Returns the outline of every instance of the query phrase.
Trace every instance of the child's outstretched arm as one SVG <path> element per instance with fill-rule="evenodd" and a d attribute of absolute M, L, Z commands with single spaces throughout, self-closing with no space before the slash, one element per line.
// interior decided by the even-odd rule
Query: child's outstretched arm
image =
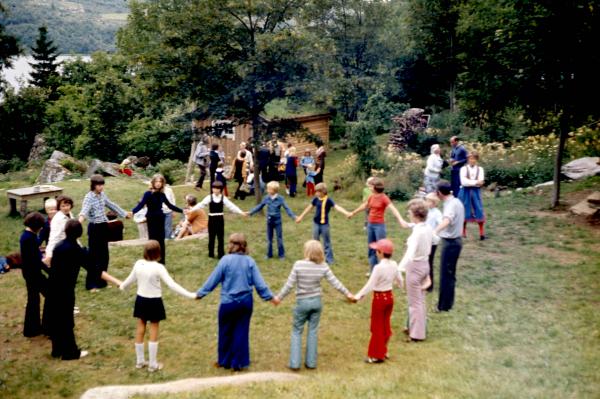
<path fill-rule="evenodd" d="M 366 209 L 368 205 L 367 201 L 365 201 L 357 208 L 354 211 L 350 212 L 348 216 L 346 217 L 350 218 L 354 216 L 356 214 Z"/>
<path fill-rule="evenodd" d="M 264 197 L 260 204 L 259 204 L 252 209 L 248 212 L 246 212 L 248 216 L 251 216 L 260 211 L 266 205 L 266 201 L 267 197 Z"/>
<path fill-rule="evenodd" d="M 296 218 L 296 216 L 293 211 L 289 207 L 285 201 L 286 200 L 283 200 L 282 205 L 289 217 L 295 220 Z"/>
<path fill-rule="evenodd" d="M 196 293 L 191 292 L 187 290 L 174 281 L 172 277 L 168 273 L 165 267 L 161 265 L 162 266 L 159 272 L 159 275 L 162 281 L 164 281 L 167 286 L 172 290 L 177 293 L 187 298 L 192 299 L 196 299 Z"/>
<path fill-rule="evenodd" d="M 399 224 L 404 228 L 408 228 L 412 227 L 410 224 L 403 219 L 400 213 L 397 209 L 393 204 L 394 203 L 390 203 L 388 207 L 391 211 L 398 221 Z"/>
<path fill-rule="evenodd" d="M 350 217 L 351 213 L 349 212 L 344 208 L 337 204 L 334 207 L 335 210 L 341 213 L 347 217 Z"/>
<path fill-rule="evenodd" d="M 122 281 L 114 277 L 105 271 L 102 271 L 101 275 L 100 277 L 104 280 L 113 284 L 114 285 L 118 287 L 122 285 L 123 283 Z"/>
<path fill-rule="evenodd" d="M 314 206 L 311 204 L 309 204 L 304 210 L 301 214 L 301 215 L 296 218 L 296 223 L 300 223 L 303 218 Z"/>

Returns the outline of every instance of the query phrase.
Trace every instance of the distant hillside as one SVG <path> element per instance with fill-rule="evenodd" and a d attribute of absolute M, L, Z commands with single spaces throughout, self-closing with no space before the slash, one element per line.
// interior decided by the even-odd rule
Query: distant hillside
<path fill-rule="evenodd" d="M 128 10 L 128 0 L 0 0 L 8 12 L 3 17 L 7 31 L 18 37 L 23 48 L 27 53 L 38 35 L 38 27 L 43 25 L 47 26 L 49 34 L 61 53 L 66 54 L 70 53 L 87 54 L 100 50 L 111 51 L 115 49 L 116 32 L 126 21 Z"/>

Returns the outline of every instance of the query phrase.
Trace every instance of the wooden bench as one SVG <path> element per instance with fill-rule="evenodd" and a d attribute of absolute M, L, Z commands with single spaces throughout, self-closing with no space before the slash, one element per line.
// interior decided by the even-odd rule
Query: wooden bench
<path fill-rule="evenodd" d="M 59 187 L 51 185 L 37 185 L 39 186 L 28 187 L 9 190 L 6 192 L 10 203 L 10 214 L 12 215 L 17 214 L 17 201 L 21 202 L 20 203 L 19 213 L 24 217 L 27 212 L 27 201 L 39 198 L 43 198 L 43 201 L 51 197 L 55 197 L 63 193 L 63 189 Z"/>

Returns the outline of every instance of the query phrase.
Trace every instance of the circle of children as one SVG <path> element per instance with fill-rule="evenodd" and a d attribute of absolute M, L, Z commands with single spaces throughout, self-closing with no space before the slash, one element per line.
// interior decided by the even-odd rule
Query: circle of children
<path fill-rule="evenodd" d="M 90 191 L 85 195 L 78 219 L 72 217 L 73 200 L 66 196 L 57 197 L 56 209 L 48 209 L 50 219 L 48 245 L 42 255 L 38 234 L 49 227 L 45 218 L 38 212 L 29 213 L 24 220 L 25 229 L 20 238 L 22 272 L 27 288 L 27 302 L 23 333 L 27 337 L 45 334 L 52 340 L 52 356 L 65 360 L 82 358 L 89 353 L 78 349 L 74 333 L 75 287 L 80 267 L 87 269 L 86 289 L 94 291 L 111 282 L 124 290 L 136 282 L 137 290 L 133 315 L 137 320 L 135 339 L 136 368 L 145 368 L 151 372 L 161 369 L 163 365 L 157 361 L 159 322 L 166 318 L 161 293 L 161 281 L 178 294 L 191 299 L 201 299 L 221 285 L 218 319 L 218 359 L 215 366 L 238 371 L 249 367 L 249 329 L 253 306 L 253 288 L 263 300 L 278 305 L 295 286 L 297 300 L 293 315 L 289 365 L 292 370 L 300 370 L 302 337 L 305 323 L 308 327 L 304 366 L 309 369 L 317 367 L 317 345 L 319 321 L 322 310 L 320 281 L 324 278 L 353 304 L 373 291 L 370 327 L 371 335 L 365 362 L 382 364 L 388 357 L 388 342 L 392 334 L 390 321 L 394 304 L 393 284 L 406 288 L 408 302 L 407 341 L 423 341 L 426 337 L 426 291 L 433 289 L 433 260 L 437 247 L 441 246 L 439 298 L 435 312 L 449 311 L 453 306 L 456 264 L 461 251 L 466 221 L 484 222 L 480 190 L 483 183 L 483 169 L 477 166 L 477 154 L 470 154 L 453 138 L 451 159 L 453 182 L 439 181 L 439 173 L 444 166 L 438 145 L 433 146 L 424 175 L 427 194 L 423 199 L 413 199 L 408 204 L 408 221 L 404 220 L 384 191 L 384 182 L 378 177 L 368 178 L 364 202 L 350 213 L 332 200 L 324 183 L 317 184 L 310 204 L 297 218 L 280 193 L 278 181 L 268 181 L 262 202 L 246 213 L 224 196 L 222 182 L 215 179 L 211 185 L 211 193 L 185 213 L 189 215 L 199 208 L 208 208 L 209 256 L 213 257 L 216 240 L 218 263 L 203 285 L 195 292 L 187 291 L 171 278 L 165 266 L 165 235 L 163 205 L 176 212 L 185 212 L 171 203 L 164 194 L 165 178 L 156 174 L 137 206 L 127 213 L 104 193 L 105 182 L 103 176 L 95 175 L 90 178 Z M 297 224 L 314 208 L 313 239 L 304 243 L 304 259 L 295 262 L 285 284 L 275 296 L 263 279 L 257 264 L 248 254 L 248 243 L 243 233 L 234 233 L 229 237 L 226 256 L 224 249 L 224 207 L 247 218 L 266 208 L 267 258 L 272 258 L 273 232 L 277 235 L 278 257 L 284 258 L 281 207 Z M 350 218 L 365 210 L 370 271 L 368 281 L 358 293 L 352 294 L 336 277 L 329 266 L 334 260 L 330 236 L 329 213 L 332 208 Z M 150 239 L 143 249 L 143 259 L 138 260 L 127 278 L 121 281 L 107 273 L 109 258 L 105 207 L 128 219 L 145 205 Z M 392 260 L 395 245 L 386 237 L 385 211 L 389 209 L 402 227 L 412 229 L 400 264 Z M 82 248 L 78 241 L 82 234 L 82 223 L 87 219 L 88 249 Z M 149 323 L 148 362 L 145 357 L 144 337 Z M 43 316 L 40 321 L 40 293 L 45 296 Z M 453 184 L 458 184 L 461 200 L 453 196 Z M 437 207 L 439 200 L 443 200 L 443 213 Z"/>

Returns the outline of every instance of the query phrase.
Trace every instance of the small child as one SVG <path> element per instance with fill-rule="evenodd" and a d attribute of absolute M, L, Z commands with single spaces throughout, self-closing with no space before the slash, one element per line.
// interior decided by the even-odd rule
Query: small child
<path fill-rule="evenodd" d="M 302 213 L 296 220 L 296 223 L 300 223 L 303 218 L 312 208 L 316 209 L 315 215 L 313 219 L 313 239 L 319 241 L 322 235 L 325 251 L 327 264 L 332 265 L 334 261 L 333 252 L 330 239 L 329 213 L 332 208 L 348 217 L 350 213 L 340 206 L 334 203 L 334 201 L 327 196 L 328 191 L 325 183 L 319 183 L 316 187 L 316 196 Z"/>
<path fill-rule="evenodd" d="M 307 369 L 315 369 L 317 362 L 317 350 L 319 321 L 322 310 L 321 297 L 321 281 L 324 277 L 334 288 L 347 297 L 349 301 L 355 302 L 354 298 L 345 286 L 339 281 L 325 262 L 324 252 L 320 242 L 315 240 L 309 240 L 304 245 L 304 259 L 295 262 L 287 280 L 279 293 L 273 300 L 276 305 L 296 286 L 296 306 L 294 314 L 291 343 L 289 369 L 299 371 L 301 359 L 302 336 L 305 324 L 308 323 L 305 364 Z"/>
<path fill-rule="evenodd" d="M 215 237 L 218 241 L 218 250 L 217 254 L 219 259 L 224 256 L 224 206 L 228 208 L 231 212 L 245 216 L 246 214 L 226 197 L 222 194 L 223 186 L 221 182 L 215 181 L 212 185 L 212 190 L 211 194 L 207 196 L 198 204 L 191 208 L 188 214 L 192 214 L 197 210 L 202 209 L 208 206 L 208 231 L 209 235 L 208 246 L 208 256 L 214 259 L 214 253 Z"/>
<path fill-rule="evenodd" d="M 228 196 L 227 184 L 227 180 L 224 174 L 224 162 L 219 160 L 217 168 L 215 171 L 215 181 L 220 181 L 223 185 L 223 193 L 227 198 Z"/>
<path fill-rule="evenodd" d="M 259 204 L 246 214 L 251 216 L 260 211 L 263 207 L 267 206 L 267 227 L 267 258 L 272 258 L 273 256 L 272 246 L 273 242 L 273 231 L 275 231 L 277 236 L 278 250 L 278 255 L 281 260 L 285 257 L 285 251 L 283 243 L 282 226 L 281 207 L 283 207 L 290 218 L 295 220 L 296 216 L 286 203 L 283 197 L 278 194 L 280 183 L 276 181 L 272 181 L 267 184 L 267 191 L 268 195 L 264 197 L 260 204 Z"/>
<path fill-rule="evenodd" d="M 311 197 L 316 194 L 315 193 L 315 177 L 317 174 L 315 170 L 315 165 L 313 164 L 315 163 L 311 164 L 307 167 L 307 172 L 305 180 L 306 184 L 307 193 L 307 197 Z"/>
<path fill-rule="evenodd" d="M 369 279 L 365 286 L 355 295 L 355 299 L 359 300 L 373 290 L 373 295 L 370 326 L 371 336 L 368 349 L 368 354 L 365 362 L 372 364 L 384 362 L 388 358 L 388 343 L 392 334 L 391 325 L 391 317 L 394 305 L 393 284 L 395 281 L 399 286 L 403 286 L 403 280 L 400 272 L 399 272 L 397 263 L 391 259 L 394 250 L 393 243 L 386 238 L 370 244 L 369 247 L 375 251 L 379 263 L 374 267 Z"/>
<path fill-rule="evenodd" d="M 177 227 L 175 238 L 177 239 L 181 239 L 186 236 L 196 234 L 207 229 L 208 227 L 208 218 L 205 212 L 199 208 L 192 210 L 197 204 L 197 200 L 195 196 L 191 195 L 186 195 L 185 199 L 187 204 L 186 208 L 183 209 L 185 214 L 184 218 Z"/>
<path fill-rule="evenodd" d="M 303 169 L 305 176 L 309 175 L 308 174 L 308 169 L 309 165 L 314 165 L 314 159 L 311 155 L 311 152 L 308 150 L 306 150 L 303 157 L 302 157 L 300 161 L 300 165 Z M 305 180 L 302 187 L 306 187 L 307 181 Z"/>
<path fill-rule="evenodd" d="M 156 240 L 151 240 L 144 246 L 144 259 L 136 262 L 132 271 L 125 281 L 118 287 L 123 291 L 134 282 L 137 282 L 137 294 L 133 316 L 138 319 L 135 338 L 136 368 L 140 369 L 147 366 L 150 373 L 162 369 L 163 365 L 157 362 L 159 327 L 159 322 L 166 319 L 162 297 L 160 279 L 173 291 L 185 297 L 192 299 L 196 299 L 196 294 L 188 291 L 175 282 L 170 276 L 164 266 L 157 261 L 161 258 L 161 246 Z M 148 349 L 149 355 L 149 364 L 144 359 L 144 337 L 148 320 L 150 324 L 150 329 Z"/>
<path fill-rule="evenodd" d="M 119 173 L 124 174 L 130 177 L 132 176 L 133 172 L 133 170 L 131 168 L 131 160 L 127 158 L 122 161 L 122 162 L 119 166 Z"/>
<path fill-rule="evenodd" d="M 368 208 L 369 210 L 367 229 L 367 236 L 369 245 L 379 240 L 386 238 L 386 227 L 384 215 L 387 208 L 390 209 L 400 224 L 405 223 L 400 215 L 398 211 L 389 198 L 384 192 L 384 184 L 382 180 L 375 177 L 372 181 L 374 191 L 365 202 L 352 212 L 349 217 L 353 216 L 357 213 Z M 374 250 L 370 246 L 368 252 L 371 273 L 373 268 L 377 263 L 377 258 Z"/>
<path fill-rule="evenodd" d="M 43 227 L 39 234 L 39 239 L 40 245 L 45 243 L 47 245 L 50 237 L 51 225 L 52 220 L 58 211 L 58 207 L 57 200 L 53 198 L 48 198 L 50 199 L 45 200 L 44 205 L 45 212 L 47 216 Z"/>

